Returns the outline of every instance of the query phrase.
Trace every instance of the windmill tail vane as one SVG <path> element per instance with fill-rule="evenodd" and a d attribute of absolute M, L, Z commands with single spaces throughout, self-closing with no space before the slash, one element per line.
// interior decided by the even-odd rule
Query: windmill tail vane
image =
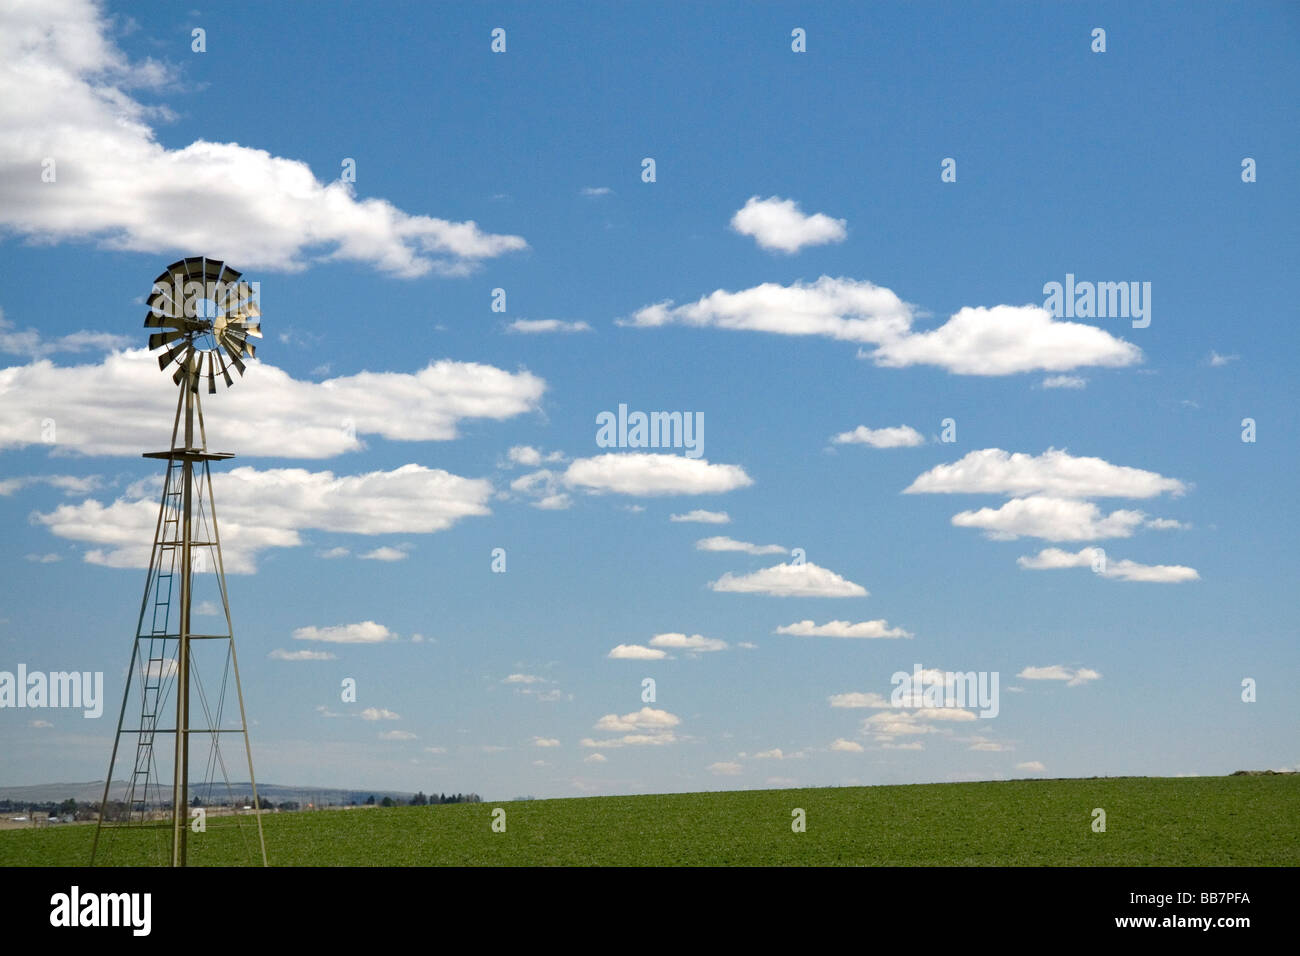
<path fill-rule="evenodd" d="M 218 374 L 228 387 L 246 371 L 245 359 L 255 357 L 253 338 L 260 338 L 260 288 L 221 261 L 199 256 L 173 262 L 154 282 L 144 326 L 153 330 L 148 340 L 163 372 L 175 365 L 171 380 L 180 387 L 170 449 L 143 455 L 167 462 L 154 540 L 123 699 L 91 853 L 91 861 L 185 865 L 193 862 L 268 864 L 232 624 L 209 463 L 234 458 L 231 452 L 208 452 L 199 384 L 206 377 L 209 395 L 217 391 Z M 207 590 L 214 600 L 198 602 L 224 623 L 224 633 L 196 633 L 193 622 L 196 592 Z M 243 766 L 227 764 L 224 745 L 232 737 L 242 743 L 247 762 L 248 784 L 231 782 Z M 191 785 L 191 760 L 203 758 L 202 779 Z M 121 773 L 120 799 L 112 799 L 115 770 Z M 255 837 L 242 812 L 249 807 L 256 823 Z M 172 738 L 160 747 L 158 737 Z"/>

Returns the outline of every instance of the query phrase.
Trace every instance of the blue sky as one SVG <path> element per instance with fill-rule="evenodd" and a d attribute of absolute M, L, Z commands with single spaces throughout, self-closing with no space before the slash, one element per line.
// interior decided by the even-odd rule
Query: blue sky
<path fill-rule="evenodd" d="M 260 283 L 266 338 L 246 378 L 204 402 L 215 446 L 240 456 L 217 474 L 217 503 L 239 571 L 228 579 L 259 778 L 282 783 L 543 796 L 1046 776 L 1213 774 L 1300 764 L 1294 491 L 1296 467 L 1297 12 L 1288 5 L 927 5 L 328 5 L 310 21 L 296 8 L 66 2 L 14 6 L 0 37 L 0 669 L 104 671 L 114 711 L 139 607 L 157 467 L 138 456 L 165 443 L 176 392 L 143 350 L 142 303 L 153 277 L 182 254 L 221 257 Z M 113 715 L 0 710 L 0 783 L 103 778 Z M 914 666 L 999 673 L 998 717 L 902 712 L 873 700 Z M 596 416 L 619 408 L 703 415 L 703 452 L 599 447 Z M 1043 285 L 1078 281 L 1150 283 L 1150 320 L 1050 317 Z M 775 547 L 765 554 L 699 548 L 710 537 Z M 671 520 L 697 510 L 727 515 L 726 524 Z M 610 659 L 619 645 L 647 648 L 656 659 Z M 736 580 L 795 591 L 726 591 Z M 275 651 L 334 655 L 328 660 L 280 660 Z M 355 159 L 356 184 L 338 183 L 344 158 Z M 345 677 L 358 681 L 357 703 L 339 700 Z M 776 633 L 806 620 L 822 634 Z"/>

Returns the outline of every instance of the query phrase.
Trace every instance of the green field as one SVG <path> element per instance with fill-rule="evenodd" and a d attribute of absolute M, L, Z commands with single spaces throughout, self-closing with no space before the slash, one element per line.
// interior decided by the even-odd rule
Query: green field
<path fill-rule="evenodd" d="M 1175 778 L 1114 778 L 695 793 L 267 814 L 264 818 L 269 861 L 281 866 L 526 865 L 940 865 L 1166 866 L 1235 865 L 1290 866 L 1300 865 L 1300 775 Z M 86 864 L 94 826 L 67 825 L 45 829 L 0 832 L 0 866 Z M 230 819 L 212 819 L 206 834 L 191 835 L 193 863 L 230 864 L 245 860 L 241 845 L 252 821 L 243 817 L 241 835 L 233 832 Z M 151 847 L 167 838 L 165 833 L 135 834 L 143 841 L 134 849 L 119 841 L 114 863 L 154 863 Z M 492 810 L 498 806 L 506 811 L 506 832 L 492 832 Z M 806 811 L 807 832 L 792 833 L 792 809 Z M 1106 833 L 1092 832 L 1093 808 L 1106 810 Z"/>

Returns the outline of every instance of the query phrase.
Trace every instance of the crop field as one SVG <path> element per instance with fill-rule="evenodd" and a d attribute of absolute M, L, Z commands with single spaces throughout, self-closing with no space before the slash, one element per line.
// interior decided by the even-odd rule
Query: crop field
<path fill-rule="evenodd" d="M 278 866 L 766 865 L 1279 866 L 1300 865 L 1300 775 L 1175 778 L 1104 778 L 696 793 L 282 813 L 263 816 L 269 861 Z M 85 865 L 95 827 L 91 824 L 0 833 L 0 866 Z M 246 838 L 255 832 L 252 818 L 244 817 L 236 834 L 232 818 L 213 818 L 206 833 L 190 835 L 191 859 L 195 865 L 231 865 L 247 861 Z M 169 834 L 164 831 L 116 833 L 113 863 L 150 864 Z M 505 810 L 505 832 L 493 831 L 493 810 Z M 1105 810 L 1105 832 L 1093 831 L 1095 808 Z M 805 832 L 794 832 L 795 809 L 804 810 Z"/>

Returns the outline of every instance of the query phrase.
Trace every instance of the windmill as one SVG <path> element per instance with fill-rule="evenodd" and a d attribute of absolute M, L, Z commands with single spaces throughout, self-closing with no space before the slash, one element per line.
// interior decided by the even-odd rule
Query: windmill
<path fill-rule="evenodd" d="M 229 734 L 242 735 L 261 863 L 267 862 L 228 599 L 209 463 L 234 458 L 232 453 L 208 452 L 200 394 L 205 381 L 209 395 L 217 391 L 218 374 L 227 387 L 233 385 L 232 368 L 243 377 L 246 358 L 256 354 L 252 338 L 261 338 L 258 288 L 221 261 L 192 256 L 174 263 L 155 279 L 144 326 L 152 331 L 147 342 L 179 389 L 170 450 L 143 455 L 167 462 L 146 585 L 91 855 L 121 849 L 129 862 L 139 863 L 152 851 L 165 856 L 173 867 L 188 865 L 191 829 L 205 833 L 215 779 L 219 774 L 226 787 L 222 832 L 239 829 L 251 856 L 251 839 L 237 812 L 246 799 L 234 791 L 220 742 Z M 225 634 L 195 633 L 193 623 L 195 587 L 201 578 L 213 585 L 220 602 L 204 602 L 200 609 L 225 617 Z M 123 801 L 110 805 L 110 790 L 124 738 L 135 745 Z M 208 743 L 203 779 L 193 793 L 204 808 L 191 822 L 190 753 Z M 213 664 L 213 647 L 220 672 L 214 695 L 205 690 L 198 663 Z M 231 675 L 238 704 L 238 723 L 224 712 Z M 140 708 L 138 725 L 124 725 L 133 691 Z M 171 736 L 171 746 L 157 747 L 157 738 Z M 164 789 L 168 769 L 171 795 Z"/>

